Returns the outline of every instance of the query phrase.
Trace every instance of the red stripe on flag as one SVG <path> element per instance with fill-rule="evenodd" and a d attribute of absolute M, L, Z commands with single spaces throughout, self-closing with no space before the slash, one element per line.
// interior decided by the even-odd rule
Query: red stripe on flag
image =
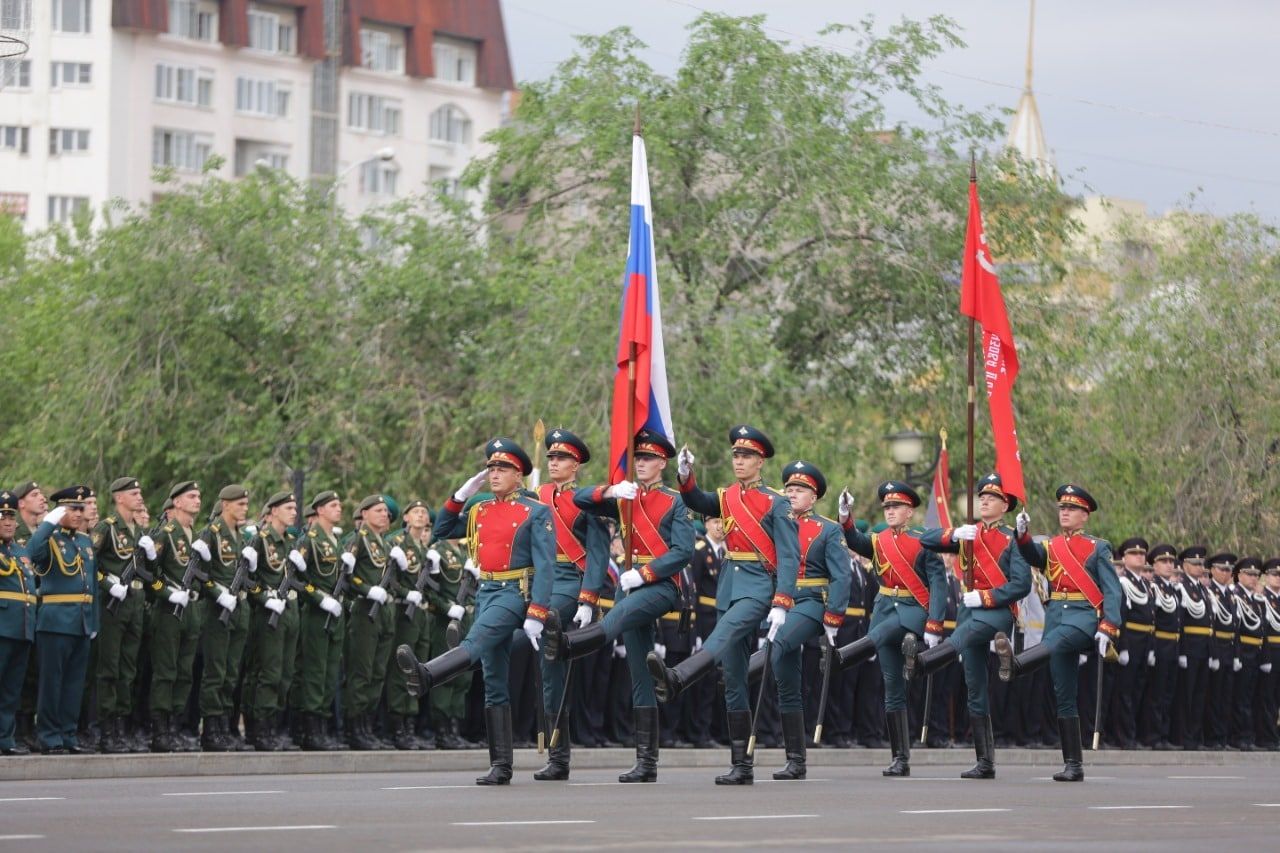
<path fill-rule="evenodd" d="M 633 272 L 629 277 L 621 324 L 612 405 L 610 448 L 611 469 L 610 482 L 615 484 L 629 475 L 625 470 L 625 453 L 631 437 L 628 433 L 628 390 L 629 386 L 628 365 L 632 342 L 636 351 L 634 419 L 629 424 L 633 430 L 647 421 L 650 392 L 650 371 L 652 320 L 647 308 L 647 278 L 642 274 Z"/>
<path fill-rule="evenodd" d="M 945 529 L 952 527 L 950 515 L 950 504 L 951 496 L 949 484 L 949 465 L 948 452 L 944 447 L 940 453 L 932 484 L 933 497 L 938 518 L 938 526 Z"/>

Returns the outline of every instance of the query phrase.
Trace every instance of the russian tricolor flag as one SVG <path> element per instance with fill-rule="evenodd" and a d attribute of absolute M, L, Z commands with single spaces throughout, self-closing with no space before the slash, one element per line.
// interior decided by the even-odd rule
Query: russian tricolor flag
<path fill-rule="evenodd" d="M 653 235 L 653 222 L 644 138 L 637 132 L 633 137 L 630 242 L 622 293 L 620 329 L 612 407 L 610 454 L 611 461 L 610 482 L 615 483 L 634 475 L 626 470 L 628 442 L 642 427 L 664 435 L 674 444 L 675 437 L 669 401 Z M 628 366 L 633 343 L 635 356 L 634 420 L 628 424 L 629 382 Z"/>

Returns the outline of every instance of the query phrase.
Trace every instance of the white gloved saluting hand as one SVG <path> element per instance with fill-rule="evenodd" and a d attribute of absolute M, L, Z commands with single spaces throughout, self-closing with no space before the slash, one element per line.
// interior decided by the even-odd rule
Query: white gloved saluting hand
<path fill-rule="evenodd" d="M 486 467 L 464 483 L 454 494 L 454 499 L 459 503 L 464 503 L 470 498 L 480 491 L 481 488 L 487 479 L 488 471 Z"/>
<path fill-rule="evenodd" d="M 677 471 L 679 479 L 686 479 L 691 473 L 696 460 L 695 456 L 689 449 L 687 445 L 683 445 L 677 455 L 678 466 Z"/>

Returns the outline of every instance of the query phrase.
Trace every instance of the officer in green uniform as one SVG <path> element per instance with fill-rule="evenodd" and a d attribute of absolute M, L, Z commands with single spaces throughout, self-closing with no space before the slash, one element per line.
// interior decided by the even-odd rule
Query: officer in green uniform
<path fill-rule="evenodd" d="M 389 546 L 384 538 L 390 527 L 390 514 L 384 495 L 370 495 L 359 504 L 362 522 L 353 533 L 345 561 L 350 560 L 353 567 L 350 581 L 352 593 L 347 608 L 344 704 L 349 744 L 353 750 L 373 750 L 385 748 L 372 731 L 373 717 L 381 694 L 392 649 L 394 601 L 388 588 L 393 581 L 397 565 L 407 565 L 407 559 L 402 548 Z"/>
<path fill-rule="evenodd" d="M 98 564 L 98 586 L 102 593 L 101 630 L 98 642 L 97 693 L 99 722 L 102 732 L 101 750 L 105 753 L 122 753 L 133 751 L 125 739 L 127 721 L 133 710 L 133 695 L 139 650 L 142 641 L 145 595 L 143 579 L 135 575 L 126 581 L 125 576 L 135 561 L 135 549 L 141 549 L 150 563 L 157 557 L 153 540 L 138 522 L 137 514 L 145 508 L 139 481 L 132 477 L 121 477 L 112 482 L 110 489 L 115 508 L 94 527 L 92 537 Z M 114 600 L 114 612 L 107 607 Z"/>
<path fill-rule="evenodd" d="M 448 625 L 456 622 L 459 637 L 465 636 L 470 627 L 474 605 L 471 601 L 460 603 L 460 595 L 467 559 L 465 551 L 458 542 L 449 540 L 436 540 L 434 546 L 441 556 L 438 590 L 428 590 L 427 597 L 430 614 L 428 651 L 418 659 L 434 659 L 448 651 Z M 465 714 L 466 697 L 471 683 L 470 679 L 456 678 L 445 683 L 436 685 L 429 694 L 431 723 L 436 735 L 436 748 L 450 750 L 471 748 L 471 743 L 463 739 L 460 732 L 460 723 Z"/>
<path fill-rule="evenodd" d="M 429 586 L 417 589 L 424 570 L 430 583 L 434 583 L 440 572 L 441 555 L 431 544 L 431 512 L 422 500 L 412 500 L 404 510 L 403 518 L 405 526 L 388 537 L 386 542 L 393 547 L 399 547 L 406 556 L 406 568 L 397 576 L 395 597 L 405 603 L 394 608 L 393 650 L 403 645 L 409 646 L 418 657 L 425 658 L 429 655 L 431 618 L 425 593 Z M 387 706 L 389 718 L 389 730 L 396 748 L 402 750 L 434 749 L 434 745 L 416 736 L 415 725 L 419 710 L 419 699 L 408 692 L 404 674 L 389 659 L 387 673 Z"/>
<path fill-rule="evenodd" d="M 78 530 L 83 521 L 84 502 L 91 491 L 85 486 L 71 486 L 50 496 L 56 505 L 32 535 L 27 545 L 39 587 L 39 605 L 36 628 L 36 645 L 40 666 L 37 712 L 37 734 L 42 754 L 83 753 L 77 742 L 76 730 L 92 639 L 98 634 L 98 619 L 95 589 L 96 565 L 91 538 Z"/>
<path fill-rule="evenodd" d="M 293 492 L 278 492 L 267 498 L 265 519 L 250 543 L 258 555 L 254 584 L 249 593 L 250 613 L 249 648 L 243 692 L 246 734 L 257 751 L 276 751 L 286 746 L 277 733 L 278 718 L 284 709 L 297 645 L 299 622 L 297 591 L 287 580 L 292 580 L 295 572 L 305 573 L 307 564 L 287 531 L 297 520 L 297 503 Z M 270 625 L 273 615 L 277 624 Z"/>
<path fill-rule="evenodd" d="M 343 564 L 344 557 L 354 565 L 354 557 L 343 552 L 337 537 L 342 514 L 341 500 L 336 492 L 328 490 L 319 493 L 311 503 L 316 516 L 296 545 L 307 566 L 306 581 L 300 614 L 299 641 L 300 649 L 298 707 L 303 717 L 303 748 L 309 751 L 328 751 L 340 749 L 341 745 L 329 736 L 327 726 L 334 704 L 343 645 L 345 614 L 341 603 L 335 596 L 335 589 L 344 572 L 350 571 Z"/>
<path fill-rule="evenodd" d="M 16 542 L 14 537 L 18 526 L 18 497 L 11 491 L 0 491 L 0 753 L 6 756 L 27 755 L 31 750 L 15 740 L 15 718 L 19 707 L 23 683 L 35 637 L 37 614 L 36 584 L 30 560 L 24 547 Z"/>
<path fill-rule="evenodd" d="M 249 615 L 247 607 L 242 607 L 252 580 L 236 593 L 231 590 L 239 561 L 246 560 L 250 574 L 257 570 L 257 551 L 244 542 L 242 528 L 248 515 L 249 493 L 243 486 L 232 484 L 220 490 L 221 514 L 202 530 L 191 546 L 207 561 L 209 579 L 205 582 L 204 621 L 201 645 L 203 668 L 199 699 L 200 712 L 203 719 L 202 747 L 208 751 L 235 751 L 245 747 L 237 736 L 238 724 L 230 719 L 233 694 L 239 675 L 248 635 Z M 228 614 L 225 621 L 220 617 L 224 611 Z"/>
<path fill-rule="evenodd" d="M 43 518 L 47 510 L 47 500 L 36 481 L 28 481 L 21 484 L 12 491 L 18 500 L 18 522 L 14 542 L 25 549 L 32 534 Z M 34 724 L 38 685 L 38 662 L 33 642 L 22 688 L 17 723 L 17 737 L 31 749 L 38 749 Z"/>

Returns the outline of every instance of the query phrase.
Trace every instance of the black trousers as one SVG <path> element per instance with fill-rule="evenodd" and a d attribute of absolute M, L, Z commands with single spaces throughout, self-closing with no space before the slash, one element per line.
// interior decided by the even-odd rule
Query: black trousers
<path fill-rule="evenodd" d="M 1178 670 L 1177 662 L 1179 641 L 1156 638 L 1154 642 L 1155 665 L 1149 668 L 1139 714 L 1140 742 L 1147 746 L 1170 741 L 1172 714 Z"/>

